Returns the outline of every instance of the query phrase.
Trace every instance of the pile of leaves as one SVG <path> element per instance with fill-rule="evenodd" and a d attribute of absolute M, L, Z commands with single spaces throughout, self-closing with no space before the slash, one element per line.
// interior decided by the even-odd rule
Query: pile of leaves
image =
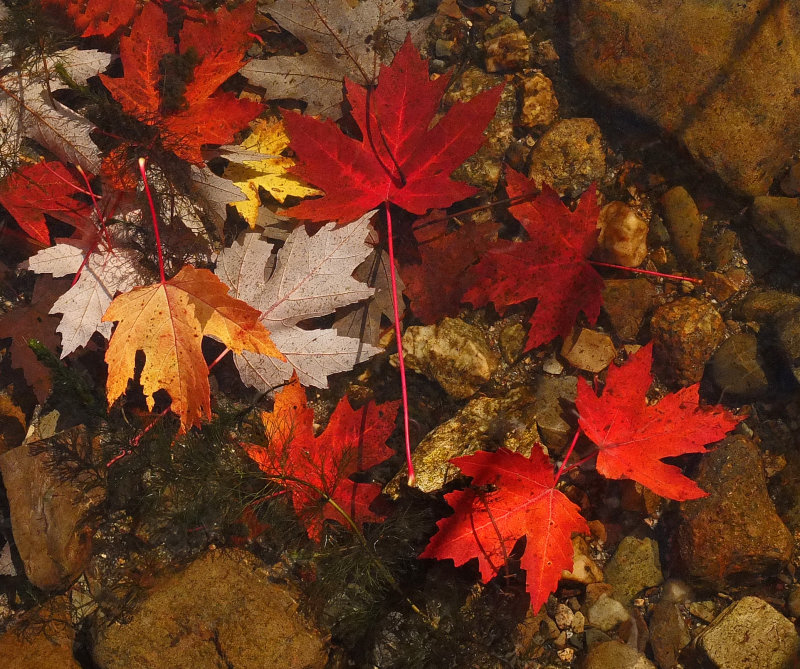
<path fill-rule="evenodd" d="M 274 407 L 262 414 L 264 442 L 240 445 L 269 479 L 284 488 L 311 541 L 321 542 L 331 520 L 363 539 L 366 524 L 380 523 L 392 512 L 363 473 L 395 454 L 387 445 L 401 410 L 397 401 L 354 407 L 345 395 L 319 434 L 305 388 L 327 388 L 331 378 L 384 351 L 391 324 L 433 323 L 464 308 L 493 306 L 499 315 L 519 304 L 531 311 L 525 352 L 568 334 L 581 318 L 594 325 L 601 307 L 603 279 L 589 260 L 597 242 L 597 195 L 592 186 L 571 210 L 551 188 L 506 168 L 507 211 L 520 225 L 517 239 L 497 239 L 497 224 L 448 226 L 447 217 L 423 218 L 479 194 L 477 188 L 452 178 L 453 172 L 479 149 L 502 94 L 502 85 L 441 111 L 451 75 L 432 77 L 419 49 L 428 20 L 407 21 L 402 0 L 366 0 L 355 7 L 337 0 L 278 0 L 257 18 L 255 0 L 213 10 L 196 2 L 46 0 L 47 17 L 68 16 L 81 36 L 63 37 L 68 46 L 41 43 L 20 67 L 13 40 L 4 46 L 0 104 L 6 125 L 18 129 L 1 147 L 0 202 L 7 212 L 6 238 L 28 256 L 21 267 L 36 277 L 31 300 L 0 317 L 0 337 L 11 338 L 10 358 L 44 404 L 52 388 L 48 369 L 27 344 L 36 339 L 70 365 L 98 350 L 107 364 L 106 397 L 111 412 L 145 404 L 150 413 L 176 416 L 178 434 L 191 431 L 213 417 L 210 370 L 231 351 L 241 382 L 261 394 L 274 392 Z M 472 484 L 444 495 L 454 513 L 443 519 L 419 557 L 463 564 L 476 558 L 485 583 L 506 567 L 519 539 L 527 538 L 521 562 L 532 609 L 538 610 L 572 564 L 572 535 L 590 531 L 578 507 L 560 489 L 572 449 L 558 468 L 540 448 L 527 457 L 507 451 L 481 452 L 452 461 Z M 697 384 L 649 404 L 651 345 L 644 343 L 623 366 L 610 368 L 601 393 L 580 380 L 576 407 L 581 432 L 596 446 L 596 472 L 611 479 L 633 479 L 662 497 L 683 501 L 707 494 L 663 458 L 702 452 L 741 420 L 721 408 L 701 406 Z M 247 59 L 255 39 L 266 46 L 290 33 L 305 44 L 306 53 Z M 394 260 L 395 236 L 405 245 L 403 262 Z M 304 105 L 304 113 L 275 104 L 284 100 Z M 392 215 L 406 230 L 393 230 Z"/>

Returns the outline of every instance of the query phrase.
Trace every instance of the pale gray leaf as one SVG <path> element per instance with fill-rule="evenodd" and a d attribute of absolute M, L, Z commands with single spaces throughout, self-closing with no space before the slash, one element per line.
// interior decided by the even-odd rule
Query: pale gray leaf
<path fill-rule="evenodd" d="M 267 267 L 271 258 L 273 245 L 262 239 L 259 232 L 248 231 L 241 234 L 231 247 L 225 248 L 219 255 L 215 272 L 220 279 L 230 288 L 230 293 L 233 297 L 245 301 L 260 310 L 261 297 L 264 293 L 267 279 Z"/>
<path fill-rule="evenodd" d="M 226 207 L 228 203 L 245 200 L 246 196 L 242 190 L 231 181 L 217 175 L 207 167 L 200 168 L 193 165 L 191 169 L 191 188 L 193 193 L 201 198 L 207 205 L 207 209 L 218 222 L 225 220 L 227 215 Z"/>
<path fill-rule="evenodd" d="M 78 85 L 85 86 L 90 78 L 106 70 L 113 57 L 111 54 L 92 49 L 82 50 L 73 47 L 68 49 L 58 52 L 48 59 L 48 68 L 52 72 L 50 85 L 51 91 L 66 87 L 65 83 L 59 78 L 54 68 L 55 63 L 61 63 L 71 77 Z"/>

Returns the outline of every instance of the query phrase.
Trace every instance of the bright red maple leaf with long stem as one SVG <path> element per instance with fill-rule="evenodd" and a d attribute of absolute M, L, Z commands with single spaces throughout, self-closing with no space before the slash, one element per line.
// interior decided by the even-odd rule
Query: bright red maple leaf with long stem
<path fill-rule="evenodd" d="M 305 181 L 323 190 L 324 197 L 306 201 L 285 211 L 288 215 L 312 221 L 351 222 L 382 203 L 386 211 L 388 248 L 390 256 L 394 319 L 400 370 L 409 483 L 413 485 L 414 471 L 411 461 L 408 422 L 408 406 L 397 291 L 394 269 L 394 245 L 390 203 L 417 214 L 423 214 L 433 208 L 443 208 L 476 193 L 478 188 L 450 179 L 451 173 L 480 147 L 484 139 L 483 132 L 494 115 L 503 86 L 481 93 L 468 102 L 455 104 L 435 125 L 431 126 L 450 78 L 448 74 L 431 81 L 426 64 L 408 37 L 390 66 L 381 68 L 375 88 L 365 88 L 346 79 L 345 85 L 353 116 L 362 135 L 361 141 L 348 137 L 333 123 L 287 111 L 283 115 L 292 148 L 298 156 L 298 164 L 291 170 Z"/>

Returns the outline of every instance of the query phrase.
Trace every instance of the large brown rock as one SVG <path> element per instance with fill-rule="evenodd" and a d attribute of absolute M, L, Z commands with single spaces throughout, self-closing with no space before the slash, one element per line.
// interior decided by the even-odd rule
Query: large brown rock
<path fill-rule="evenodd" d="M 742 584 L 763 579 L 765 575 L 776 573 L 786 566 L 792 554 L 793 544 L 792 534 L 780 519 L 768 494 L 765 475 L 757 445 L 739 435 L 727 438 L 721 446 L 703 458 L 697 478 L 698 485 L 709 493 L 708 497 L 684 502 L 681 506 L 681 521 L 678 532 L 678 548 L 688 576 L 700 584 L 724 591 L 731 584 Z"/>
<path fill-rule="evenodd" d="M 165 578 L 153 588 L 127 625 L 114 624 L 101 630 L 92 652 L 96 666 L 105 669 L 320 669 L 326 665 L 327 657 L 324 640 L 305 621 L 298 612 L 297 595 L 288 587 L 272 583 L 267 572 L 252 554 L 239 550 L 226 550 L 207 553 L 179 573 Z"/>
<path fill-rule="evenodd" d="M 771 183 L 791 157 L 800 139 L 800 34 L 800 10 L 794 0 L 752 0 L 746 3 L 733 0 L 572 0 L 571 31 L 574 61 L 580 74 L 616 102 L 659 124 L 676 135 L 699 162 L 716 173 L 732 188 L 751 195 L 765 194 Z"/>
<path fill-rule="evenodd" d="M 29 620 L 38 620 L 40 624 L 31 624 L 23 620 L 19 626 L 10 629 L 0 636 L 0 665 L 5 669 L 78 669 L 82 666 L 74 659 L 72 650 L 75 638 L 75 633 L 72 627 L 62 621 L 69 620 L 69 603 L 64 595 L 50 600 L 40 608 L 32 610 L 28 616 Z M 40 621 L 49 621 L 43 625 Z"/>

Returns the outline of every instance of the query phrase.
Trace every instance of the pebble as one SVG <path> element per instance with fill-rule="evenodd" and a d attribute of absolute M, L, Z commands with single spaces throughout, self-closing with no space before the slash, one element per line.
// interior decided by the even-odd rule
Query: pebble
<path fill-rule="evenodd" d="M 678 656 L 681 650 L 692 640 L 678 605 L 662 599 L 655 605 L 649 622 L 650 642 L 654 657 L 659 667 L 666 668 L 672 668 L 678 666 Z"/>
<path fill-rule="evenodd" d="M 717 448 L 702 458 L 696 479 L 698 486 L 710 493 L 707 497 L 681 503 L 680 522 L 677 534 L 677 547 L 688 577 L 701 585 L 724 591 L 731 582 L 738 585 L 763 581 L 764 577 L 778 572 L 788 564 L 794 545 L 792 535 L 780 519 L 769 495 L 758 447 L 743 436 L 735 435 L 725 439 Z"/>
<path fill-rule="evenodd" d="M 539 71 L 527 70 L 518 77 L 518 88 L 521 92 L 521 108 L 519 117 L 520 125 L 527 128 L 534 128 L 538 126 L 548 126 L 555 121 L 559 105 L 551 80 Z"/>
<path fill-rule="evenodd" d="M 739 293 L 751 280 L 746 271 L 738 268 L 735 268 L 724 273 L 712 271 L 705 272 L 703 279 L 703 286 L 710 295 L 719 302 L 725 302 Z"/>
<path fill-rule="evenodd" d="M 711 666 L 721 669 L 788 669 L 796 661 L 800 652 L 800 638 L 794 624 L 763 600 L 752 596 L 747 596 L 727 607 L 697 638 L 696 647 L 703 660 Z"/>
<path fill-rule="evenodd" d="M 529 64 L 530 56 L 529 38 L 514 19 L 509 17 L 503 17 L 498 23 L 486 29 L 484 36 L 484 47 L 486 55 L 485 65 L 488 73 L 523 69 Z"/>
<path fill-rule="evenodd" d="M 751 221 L 755 229 L 767 239 L 787 249 L 796 255 L 800 255 L 800 199 L 785 197 L 759 196 L 754 199 L 751 211 Z"/>
<path fill-rule="evenodd" d="M 633 279 L 606 279 L 603 291 L 603 309 L 608 316 L 612 326 L 618 337 L 624 341 L 635 341 L 648 311 L 652 308 L 658 290 L 651 282 L 644 278 Z"/>
<path fill-rule="evenodd" d="M 657 669 L 642 653 L 640 653 L 634 648 L 619 641 L 615 640 L 596 644 L 590 651 L 583 665 L 583 669 Z"/>
<path fill-rule="evenodd" d="M 542 370 L 548 374 L 559 375 L 563 372 L 564 366 L 558 360 L 554 354 L 545 359 L 542 365 Z"/>
<path fill-rule="evenodd" d="M 573 552 L 573 565 L 570 571 L 564 570 L 561 577 L 562 579 L 585 585 L 593 584 L 602 582 L 603 578 L 603 572 L 591 556 L 589 547 L 584 537 L 577 535 L 572 538 Z"/>
<path fill-rule="evenodd" d="M 683 385 L 689 385 L 700 381 L 707 362 L 724 337 L 725 329 L 722 317 L 710 302 L 692 297 L 682 297 L 656 309 L 651 320 L 651 332 L 656 344 L 656 355 L 668 379 L 676 381 Z"/>
<path fill-rule="evenodd" d="M 532 149 L 530 156 L 530 166 L 528 176 L 539 185 L 546 183 L 550 185 L 561 195 L 576 197 L 588 189 L 591 184 L 602 180 L 606 172 L 606 155 L 601 130 L 592 118 L 572 118 L 559 120 L 548 128 Z"/>
<path fill-rule="evenodd" d="M 664 210 L 664 223 L 669 232 L 675 250 L 678 257 L 684 259 L 696 260 L 699 255 L 700 238 L 702 230 L 702 221 L 697 207 L 693 199 L 685 188 L 679 186 L 670 189 L 664 195 L 662 199 Z"/>
<path fill-rule="evenodd" d="M 602 594 L 597 601 L 589 607 L 587 615 L 587 620 L 589 624 L 605 632 L 609 632 L 615 628 L 620 624 L 629 620 L 630 616 L 623 604 L 607 594 Z"/>
<path fill-rule="evenodd" d="M 791 311 L 800 309 L 800 296 L 791 293 L 768 289 L 749 292 L 737 306 L 734 312 L 736 317 L 744 321 L 754 321 L 760 323 L 770 322 Z"/>
<path fill-rule="evenodd" d="M 613 201 L 603 206 L 598 217 L 597 226 L 600 231 L 598 239 L 597 254 L 599 260 L 628 267 L 638 267 L 645 259 L 648 253 L 647 242 L 649 226 L 632 208 L 620 201 Z"/>
<path fill-rule="evenodd" d="M 499 355 L 490 346 L 481 330 L 459 319 L 445 318 L 438 323 L 428 326 L 413 326 L 408 328 L 403 336 L 403 348 L 407 367 L 437 381 L 447 393 L 458 399 L 468 398 L 476 393 L 482 384 L 489 380 L 499 364 Z"/>
<path fill-rule="evenodd" d="M 769 387 L 769 383 L 760 361 L 757 349 L 758 343 L 756 336 L 749 333 L 739 333 L 731 336 L 722 343 L 712 357 L 710 365 L 711 375 L 717 387 L 725 394 L 734 396 L 742 400 L 753 400 L 763 395 Z"/>
<path fill-rule="evenodd" d="M 565 403 L 573 403 L 577 395 L 577 377 L 572 375 L 555 377 L 547 374 L 542 374 L 533 380 L 533 391 L 535 398 L 536 423 L 541 437 L 546 445 L 557 449 L 566 446 L 574 435 L 574 429 L 567 419 L 568 412 L 565 408 Z"/>
<path fill-rule="evenodd" d="M 658 586 L 663 582 L 658 545 L 656 541 L 650 538 L 638 539 L 628 535 L 620 543 L 612 558 L 606 565 L 604 572 L 606 582 L 614 587 L 614 597 L 624 604 L 629 604 L 638 593 L 647 588 Z"/>
<path fill-rule="evenodd" d="M 574 621 L 574 612 L 565 604 L 559 603 L 556 608 L 554 619 L 559 630 L 571 629 Z"/>
<path fill-rule="evenodd" d="M 570 365 L 582 370 L 594 373 L 599 373 L 610 365 L 616 356 L 616 350 L 610 335 L 586 328 L 579 328 L 572 331 L 564 340 L 561 350 L 561 354 Z"/>

